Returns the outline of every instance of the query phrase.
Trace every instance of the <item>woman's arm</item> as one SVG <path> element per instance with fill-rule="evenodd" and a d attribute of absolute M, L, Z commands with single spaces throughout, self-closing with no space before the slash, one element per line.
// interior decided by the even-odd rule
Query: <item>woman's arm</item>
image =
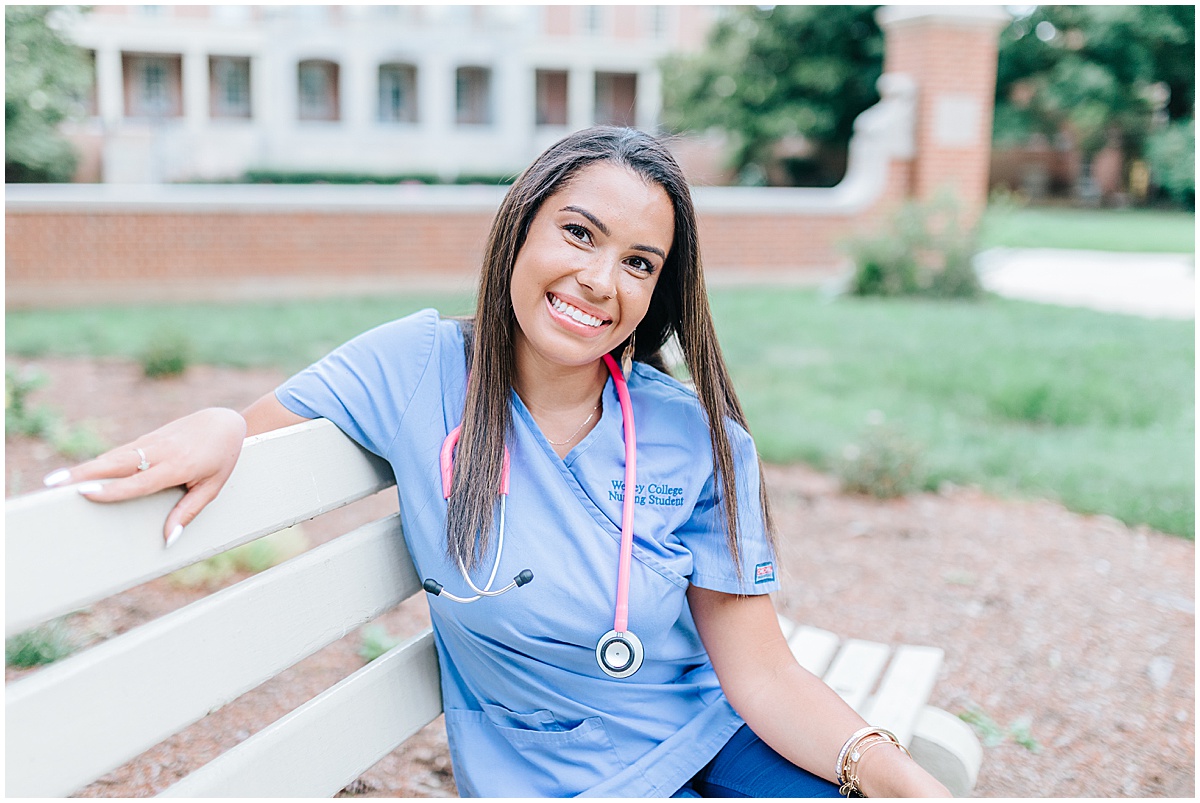
<path fill-rule="evenodd" d="M 168 515 L 164 525 L 164 541 L 169 547 L 203 508 L 215 498 L 236 466 L 245 437 L 302 422 L 306 419 L 289 411 L 270 393 L 257 400 L 241 414 L 227 408 L 209 408 L 171 422 L 127 444 L 112 449 L 93 460 L 72 468 L 53 472 L 44 481 L 51 486 L 82 482 L 79 491 L 94 502 L 114 502 L 147 495 L 173 486 L 185 486 L 185 494 Z M 137 470 L 143 454 L 150 466 L 147 470 Z M 87 481 L 113 479 L 104 485 Z"/>
<path fill-rule="evenodd" d="M 725 694 L 736 711 L 762 740 L 791 762 L 823 778 L 836 782 L 834 766 L 844 742 L 856 731 L 868 724 L 824 683 L 799 665 L 786 644 L 769 596 L 740 596 L 689 586 L 688 599 L 695 622 Z M 947 789 L 899 750 L 887 746 L 865 752 L 858 768 L 861 791 L 869 797 L 919 797 L 950 796 Z"/>

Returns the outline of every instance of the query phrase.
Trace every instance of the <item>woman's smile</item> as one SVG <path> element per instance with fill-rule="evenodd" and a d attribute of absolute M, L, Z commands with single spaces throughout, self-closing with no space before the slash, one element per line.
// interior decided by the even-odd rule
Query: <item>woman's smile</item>
<path fill-rule="evenodd" d="M 575 331 L 586 337 L 599 335 L 604 328 L 612 324 L 611 317 L 574 298 L 568 299 L 549 291 L 545 296 L 552 311 L 552 317 L 562 325 L 571 331 Z"/>

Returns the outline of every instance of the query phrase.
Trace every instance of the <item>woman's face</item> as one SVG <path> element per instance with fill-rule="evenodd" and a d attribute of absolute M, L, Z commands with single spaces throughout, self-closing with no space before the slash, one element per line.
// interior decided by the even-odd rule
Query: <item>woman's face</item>
<path fill-rule="evenodd" d="M 581 169 L 565 186 L 546 198 L 533 219 L 525 241 L 516 258 L 510 286 L 511 298 L 519 328 L 516 337 L 519 366 L 532 357 L 559 366 L 585 366 L 622 344 L 644 317 L 674 238 L 674 213 L 670 198 L 662 187 L 646 180 L 625 166 L 603 160 Z"/>

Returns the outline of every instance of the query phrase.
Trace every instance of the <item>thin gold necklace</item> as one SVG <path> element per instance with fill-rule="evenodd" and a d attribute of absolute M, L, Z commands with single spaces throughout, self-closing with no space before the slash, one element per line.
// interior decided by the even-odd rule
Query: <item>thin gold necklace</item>
<path fill-rule="evenodd" d="M 567 440 L 560 442 L 556 442 L 547 438 L 547 441 L 552 445 L 566 445 L 572 442 L 579 433 L 592 419 L 596 411 L 600 405 L 599 401 L 592 410 L 587 418 L 571 435 Z"/>

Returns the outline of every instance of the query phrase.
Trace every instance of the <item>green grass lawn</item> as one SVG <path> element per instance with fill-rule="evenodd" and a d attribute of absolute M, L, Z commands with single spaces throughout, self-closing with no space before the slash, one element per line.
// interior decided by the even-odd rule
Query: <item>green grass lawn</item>
<path fill-rule="evenodd" d="M 1130 252 L 1192 253 L 1195 249 L 1195 215 L 1189 212 L 1129 209 L 1125 210 L 1073 209 L 1038 207 L 1012 208 L 1001 205 L 992 205 L 985 214 L 981 231 L 981 246 L 1056 248 Z"/>
<path fill-rule="evenodd" d="M 377 325 L 428 307 L 438 308 L 444 315 L 464 315 L 474 313 L 474 301 L 468 294 L 416 293 L 401 297 L 341 298 L 236 304 L 182 304 L 43 310 L 15 310 L 7 312 L 7 352 L 19 355 L 56 354 L 82 356 L 114 355 L 137 359 L 159 343 L 186 342 L 191 362 L 240 367 L 273 365 L 292 373 L 315 361 L 345 341 Z"/>
<path fill-rule="evenodd" d="M 1168 532 L 1194 537 L 1194 323 L 1159 321 L 991 298 L 979 303 L 845 298 L 830 302 L 804 290 L 721 289 L 712 298 L 721 340 L 763 457 L 774 462 L 801 460 L 831 469 L 848 445 L 861 445 L 872 412 L 917 445 L 924 468 L 924 487 L 935 488 L 944 481 L 979 484 L 996 493 L 1056 498 L 1077 511 L 1106 513 L 1129 523 L 1146 523 Z"/>
<path fill-rule="evenodd" d="M 712 295 L 718 331 L 763 458 L 772 462 L 804 461 L 831 469 L 848 445 L 861 444 L 870 416 L 879 417 L 918 447 L 924 487 L 937 488 L 942 482 L 977 483 L 998 494 L 1055 498 L 1077 511 L 1106 513 L 1131 524 L 1144 523 L 1168 532 L 1194 538 L 1194 322 L 1160 321 L 991 298 L 977 303 L 842 298 L 831 302 L 806 289 L 718 288 Z M 193 361 L 232 365 L 274 365 L 293 372 L 366 328 L 430 305 L 450 315 L 471 312 L 469 297 L 431 294 L 407 299 L 383 298 L 294 302 L 9 312 L 6 347 L 12 354 L 140 355 L 167 336 L 186 336 Z"/>

